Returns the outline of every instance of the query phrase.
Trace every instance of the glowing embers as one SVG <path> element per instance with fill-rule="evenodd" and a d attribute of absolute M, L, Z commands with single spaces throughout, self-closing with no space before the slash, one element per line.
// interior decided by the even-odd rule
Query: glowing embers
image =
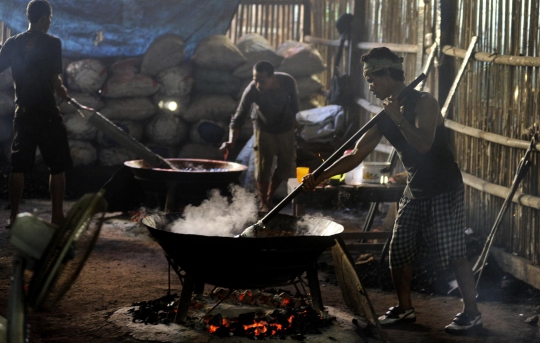
<path fill-rule="evenodd" d="M 321 329 L 330 326 L 334 318 L 328 318 L 327 314 L 318 312 L 310 306 L 305 306 L 296 308 L 277 309 L 268 314 L 264 311 L 243 313 L 234 318 L 224 318 L 220 313 L 215 315 L 210 315 L 205 318 L 208 332 L 223 337 L 237 336 L 254 338 L 273 337 L 282 337 L 289 336 L 302 337 L 309 334 L 322 334 Z"/>
<path fill-rule="evenodd" d="M 253 338 L 295 336 L 299 338 L 309 334 L 320 334 L 323 327 L 331 326 L 333 319 L 325 312 L 316 311 L 311 305 L 309 298 L 299 293 L 294 295 L 289 291 L 280 289 L 252 290 L 230 290 L 226 288 L 217 288 L 209 295 L 213 299 L 238 306 L 257 306 L 251 311 L 239 314 L 235 317 L 223 315 L 225 312 L 205 315 L 203 319 L 206 324 L 206 331 L 221 337 L 239 336 Z"/>

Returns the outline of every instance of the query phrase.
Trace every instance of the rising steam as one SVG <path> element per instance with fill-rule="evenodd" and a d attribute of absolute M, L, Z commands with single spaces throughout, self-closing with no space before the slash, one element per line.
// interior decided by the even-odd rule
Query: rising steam
<path fill-rule="evenodd" d="M 171 231 L 176 233 L 185 234 L 193 234 L 209 236 L 221 236 L 230 237 L 240 233 L 248 226 L 255 222 L 257 218 L 258 210 L 256 202 L 256 196 L 240 186 L 232 185 L 230 189 L 232 196 L 231 200 L 227 197 L 220 194 L 219 190 L 215 189 L 210 191 L 209 198 L 203 201 L 200 206 L 188 205 L 184 210 L 183 217 L 171 224 Z"/>

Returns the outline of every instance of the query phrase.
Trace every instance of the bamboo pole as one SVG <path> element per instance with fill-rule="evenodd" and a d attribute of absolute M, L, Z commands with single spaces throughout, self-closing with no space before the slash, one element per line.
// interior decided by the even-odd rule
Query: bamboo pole
<path fill-rule="evenodd" d="M 358 42 L 356 46 L 362 50 L 368 50 L 381 47 L 386 47 L 396 53 L 418 53 L 418 45 L 402 44 L 391 43 L 369 42 Z M 338 47 L 340 43 L 339 44 L 339 40 L 333 40 L 321 38 L 310 36 L 305 36 L 304 39 L 307 42 L 311 43 L 315 43 L 328 46 L 333 46 Z M 345 45 L 348 46 L 348 44 Z"/>
<path fill-rule="evenodd" d="M 530 142 L 523 140 L 519 140 L 496 134 L 473 128 L 456 122 L 448 119 L 446 119 L 444 123 L 446 127 L 453 130 L 453 131 L 465 134 L 469 136 L 479 138 L 508 147 L 518 148 L 526 150 L 529 146 Z M 540 143 L 535 144 L 535 149 L 540 150 Z"/>
<path fill-rule="evenodd" d="M 500 198 L 505 198 L 508 194 L 510 190 L 509 188 L 491 183 L 483 180 L 467 173 L 462 171 L 462 175 L 464 184 L 488 194 L 496 196 Z M 540 197 L 529 195 L 523 193 L 518 191 L 514 196 L 512 200 L 515 203 L 535 209 L 540 210 Z"/>
<path fill-rule="evenodd" d="M 491 54 L 483 52 L 473 52 L 473 58 L 477 61 L 487 62 L 506 65 L 517 66 L 540 67 L 540 57 L 526 56 L 515 56 L 509 55 Z M 447 45 L 443 47 L 442 52 L 446 55 L 455 57 L 464 58 L 466 53 L 466 50 Z"/>

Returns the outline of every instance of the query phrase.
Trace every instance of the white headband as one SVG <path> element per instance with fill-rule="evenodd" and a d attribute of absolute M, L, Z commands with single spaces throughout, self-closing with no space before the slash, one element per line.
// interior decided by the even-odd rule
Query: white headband
<path fill-rule="evenodd" d="M 402 61 L 403 63 L 403 57 L 399 57 L 399 62 L 394 62 L 388 59 L 377 59 L 373 58 L 368 60 L 364 62 L 363 74 L 372 73 L 381 70 L 391 68 L 401 70 L 403 69 Z"/>

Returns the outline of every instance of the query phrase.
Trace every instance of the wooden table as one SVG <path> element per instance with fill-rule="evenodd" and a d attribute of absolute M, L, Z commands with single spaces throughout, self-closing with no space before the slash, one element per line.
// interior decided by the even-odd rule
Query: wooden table
<path fill-rule="evenodd" d="M 346 238 L 360 240 L 361 243 L 349 245 L 350 250 L 362 251 L 369 250 L 382 250 L 383 244 L 368 244 L 362 243 L 364 239 L 385 239 L 390 236 L 391 232 L 368 232 L 373 222 L 374 216 L 376 214 L 378 202 L 399 202 L 405 188 L 405 184 L 388 183 L 384 184 L 375 184 L 364 183 L 356 185 L 320 186 L 314 190 L 309 192 L 302 192 L 291 201 L 293 216 L 301 216 L 305 214 L 305 204 L 310 203 L 317 204 L 342 197 L 352 202 L 367 202 L 372 203 L 363 226 L 362 232 L 357 232 L 346 234 L 342 234 L 344 239 Z M 287 190 L 290 194 L 299 184 L 296 178 L 289 178 L 287 184 Z"/>
<path fill-rule="evenodd" d="M 293 215 L 299 216 L 304 214 L 304 204 L 309 203 L 319 203 L 338 196 L 345 194 L 349 200 L 356 202 L 369 202 L 373 203 L 382 202 L 399 202 L 405 188 L 404 184 L 387 183 L 385 184 L 373 184 L 363 183 L 358 185 L 319 186 L 313 191 L 303 192 L 296 196 L 292 201 Z M 287 184 L 287 190 L 290 194 L 299 184 L 296 178 L 289 178 Z"/>

